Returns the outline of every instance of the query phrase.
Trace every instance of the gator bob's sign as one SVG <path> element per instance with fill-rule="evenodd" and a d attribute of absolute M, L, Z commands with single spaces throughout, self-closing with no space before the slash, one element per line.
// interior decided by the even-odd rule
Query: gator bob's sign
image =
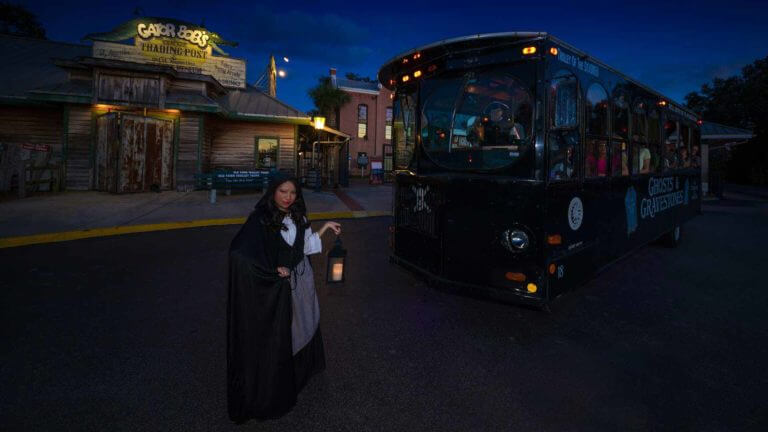
<path fill-rule="evenodd" d="M 219 35 L 204 28 L 176 20 L 164 18 L 144 18 L 130 21 L 109 32 L 89 35 L 85 37 L 94 40 L 93 49 L 93 56 L 99 58 L 167 66 L 183 72 L 210 75 L 226 87 L 237 88 L 245 88 L 246 69 L 244 60 L 229 57 L 219 45 L 237 46 L 236 43 L 223 40 Z M 132 38 L 134 44 L 119 43 Z M 214 51 L 222 55 L 213 55 Z"/>

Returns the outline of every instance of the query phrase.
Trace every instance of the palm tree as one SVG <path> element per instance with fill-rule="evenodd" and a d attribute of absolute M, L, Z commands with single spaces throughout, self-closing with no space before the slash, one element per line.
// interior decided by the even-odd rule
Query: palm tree
<path fill-rule="evenodd" d="M 333 86 L 330 77 L 320 77 L 318 85 L 308 90 L 308 94 L 312 99 L 318 111 L 327 118 L 329 126 L 338 127 L 337 117 L 338 109 L 349 102 L 350 98 L 349 94 Z"/>

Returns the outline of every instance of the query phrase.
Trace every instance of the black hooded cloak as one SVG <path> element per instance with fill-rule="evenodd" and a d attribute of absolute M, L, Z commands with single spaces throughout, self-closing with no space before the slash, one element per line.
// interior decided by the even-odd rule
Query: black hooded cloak
<path fill-rule="evenodd" d="M 312 375 L 324 369 L 325 363 L 323 345 L 319 327 L 311 341 L 294 356 L 292 352 L 292 297 L 290 280 L 277 275 L 276 267 L 283 266 L 294 269 L 299 260 L 303 260 L 303 231 L 298 231 L 293 246 L 288 245 L 281 236 L 279 227 L 270 226 L 269 216 L 263 206 L 257 206 L 231 243 L 229 254 L 229 276 L 227 318 L 227 362 L 228 410 L 230 419 L 239 423 L 251 418 L 266 419 L 279 417 L 290 411 L 295 404 L 297 394 Z"/>

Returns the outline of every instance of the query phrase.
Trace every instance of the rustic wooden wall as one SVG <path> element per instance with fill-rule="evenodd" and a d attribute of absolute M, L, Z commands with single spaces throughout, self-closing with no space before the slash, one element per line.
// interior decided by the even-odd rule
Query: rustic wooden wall
<path fill-rule="evenodd" d="M 0 106 L 0 141 L 19 144 L 34 144 L 49 145 L 54 155 L 60 157 L 62 150 L 63 125 L 61 108 L 49 109 L 50 108 Z"/>
<path fill-rule="evenodd" d="M 93 120 L 94 114 L 90 106 L 84 106 L 68 106 L 68 114 L 67 147 L 66 188 L 70 190 L 89 190 L 93 188 L 92 179 L 91 148 L 94 142 L 95 124 Z"/>
<path fill-rule="evenodd" d="M 218 119 L 209 121 L 213 134 L 211 164 L 212 168 L 223 167 L 250 169 L 254 167 L 255 137 L 279 137 L 279 143 L 278 168 L 294 173 L 296 168 L 295 125 L 288 124 L 268 123 L 222 120 Z"/>
<path fill-rule="evenodd" d="M 178 186 L 194 185 L 194 176 L 197 172 L 199 129 L 202 117 L 201 115 L 190 113 L 183 113 L 180 119 L 180 130 L 178 154 L 176 172 L 176 182 Z"/>

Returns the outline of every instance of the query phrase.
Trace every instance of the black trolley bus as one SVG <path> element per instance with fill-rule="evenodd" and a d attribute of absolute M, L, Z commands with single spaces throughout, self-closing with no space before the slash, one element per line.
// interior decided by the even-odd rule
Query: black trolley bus
<path fill-rule="evenodd" d="M 548 34 L 512 32 L 470 36 L 438 42 L 401 54 L 381 67 L 378 77 L 383 86 L 393 90 L 395 173 L 391 260 L 437 281 L 463 287 L 479 295 L 541 306 L 588 279 L 604 266 L 635 249 L 662 237 L 673 247 L 680 241 L 683 224 L 700 212 L 699 122 L 696 114 Z"/>

